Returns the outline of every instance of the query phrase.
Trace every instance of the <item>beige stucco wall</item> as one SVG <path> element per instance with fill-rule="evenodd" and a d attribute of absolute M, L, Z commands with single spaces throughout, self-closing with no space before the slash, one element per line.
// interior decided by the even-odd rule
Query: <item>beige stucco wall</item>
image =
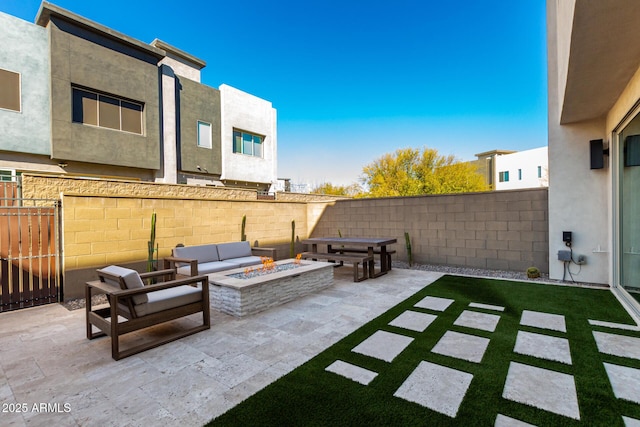
<path fill-rule="evenodd" d="M 548 97 L 549 203 L 549 274 L 552 279 L 569 278 L 562 261 L 557 260 L 557 251 L 567 249 L 562 239 L 562 231 L 573 232 L 573 248 L 574 260 L 579 255 L 585 255 L 587 263 L 579 268 L 575 265 L 571 266 L 576 282 L 608 283 L 610 275 L 611 224 L 610 199 L 611 178 L 609 168 L 598 170 L 590 170 L 590 140 L 599 139 L 609 140 L 604 117 L 567 125 L 560 125 L 560 117 L 567 75 L 567 65 L 571 33 L 567 28 L 571 28 L 574 1 L 562 2 L 548 1 Z"/>

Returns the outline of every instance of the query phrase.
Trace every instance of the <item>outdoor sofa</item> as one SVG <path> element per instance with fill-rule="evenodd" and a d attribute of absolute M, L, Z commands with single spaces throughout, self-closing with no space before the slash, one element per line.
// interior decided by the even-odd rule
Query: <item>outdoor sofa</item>
<path fill-rule="evenodd" d="M 262 264 L 262 260 L 261 256 L 267 256 L 273 258 L 275 250 L 271 248 L 251 248 L 248 241 L 199 245 L 197 246 L 177 247 L 172 250 L 172 256 L 164 258 L 164 267 L 168 269 L 175 269 L 178 275 L 189 276 L 193 276 L 204 275 L 220 271 Z"/>

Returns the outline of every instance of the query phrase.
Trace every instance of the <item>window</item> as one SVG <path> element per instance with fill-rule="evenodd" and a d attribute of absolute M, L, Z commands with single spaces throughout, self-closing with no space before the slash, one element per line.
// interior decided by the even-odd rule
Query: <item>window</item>
<path fill-rule="evenodd" d="M 522 180 L 522 169 L 518 169 L 518 180 Z"/>
<path fill-rule="evenodd" d="M 200 147 L 207 148 L 211 149 L 212 147 L 211 124 L 201 121 L 197 121 L 197 146 Z"/>
<path fill-rule="evenodd" d="M 509 171 L 501 171 L 503 172 L 499 172 L 499 182 L 508 182 L 509 180 Z"/>
<path fill-rule="evenodd" d="M 9 170 L 0 170 L 0 182 L 8 182 L 15 181 L 15 171 Z M 3 196 L 6 197 L 10 197 L 8 196 Z"/>
<path fill-rule="evenodd" d="M 77 88 L 72 88 L 72 118 L 73 122 L 108 128 L 138 134 L 142 134 L 142 117 L 143 105 L 139 103 L 129 101 L 115 97 L 97 93 Z"/>
<path fill-rule="evenodd" d="M 537 169 L 537 174 L 538 178 L 542 178 L 542 166 L 538 166 Z"/>
<path fill-rule="evenodd" d="M 6 70 L 0 69 L 0 108 L 21 112 L 21 87 L 20 74 Z"/>
<path fill-rule="evenodd" d="M 257 157 L 263 157 L 263 148 L 262 146 L 264 137 L 246 132 L 235 130 L 233 132 L 233 152 L 250 155 Z"/>

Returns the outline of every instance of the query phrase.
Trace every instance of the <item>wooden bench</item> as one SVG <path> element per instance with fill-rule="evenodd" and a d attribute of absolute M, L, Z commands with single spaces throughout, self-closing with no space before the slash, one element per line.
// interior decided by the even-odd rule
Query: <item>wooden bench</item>
<path fill-rule="evenodd" d="M 353 266 L 354 282 L 359 282 L 368 278 L 370 267 L 373 262 L 373 257 L 368 255 L 342 254 L 336 253 L 303 252 L 300 256 L 304 259 L 314 259 L 312 260 L 324 259 L 328 261 L 337 261 L 351 263 Z M 359 265 L 361 262 L 363 266 L 363 275 L 359 276 Z"/>
<path fill-rule="evenodd" d="M 342 254 L 364 253 L 368 253 L 368 249 L 358 248 L 351 248 L 341 247 L 339 248 L 332 248 L 332 251 Z M 394 250 L 387 250 L 386 253 L 387 262 L 388 270 L 392 270 L 392 264 L 391 255 L 397 252 Z M 381 250 L 379 249 L 374 249 L 374 255 L 381 255 Z"/>
<path fill-rule="evenodd" d="M 118 360 L 210 328 L 209 286 L 207 276 L 198 276 L 175 280 L 175 270 L 164 270 L 139 274 L 132 270 L 116 266 L 111 266 L 97 271 L 100 279 L 86 283 L 86 330 L 88 340 L 106 335 L 111 338 L 112 350 L 112 358 Z M 126 334 L 190 315 L 196 313 L 202 313 L 202 324 L 157 337 L 124 350 L 120 350 L 120 337 Z M 109 301 L 109 308 L 92 307 L 91 299 L 93 290 L 106 294 Z M 169 281 L 144 285 L 144 280 L 164 280 L 169 277 Z M 101 331 L 93 333 L 92 326 L 96 327 Z"/>

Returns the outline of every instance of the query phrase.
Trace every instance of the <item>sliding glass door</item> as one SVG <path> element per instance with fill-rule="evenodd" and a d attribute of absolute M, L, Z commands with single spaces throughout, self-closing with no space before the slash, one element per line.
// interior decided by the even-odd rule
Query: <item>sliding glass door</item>
<path fill-rule="evenodd" d="M 617 196 L 618 200 L 618 240 L 617 255 L 619 266 L 618 285 L 627 291 L 629 296 L 640 302 L 640 115 L 636 115 L 624 128 L 618 135 L 618 150 L 617 154 L 618 184 Z"/>

